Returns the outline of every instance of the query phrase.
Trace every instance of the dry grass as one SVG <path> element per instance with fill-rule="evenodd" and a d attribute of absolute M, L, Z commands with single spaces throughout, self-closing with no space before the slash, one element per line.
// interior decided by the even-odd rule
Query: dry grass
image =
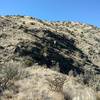
<path fill-rule="evenodd" d="M 16 88 L 14 84 L 15 82 L 16 81 L 22 79 L 26 77 L 27 77 L 28 73 L 24 71 L 24 70 L 20 68 L 19 64 L 16 64 L 11 62 L 11 63 L 6 64 L 6 66 L 4 66 L 0 67 L 0 95 L 2 95 L 6 90 L 10 91 L 8 90 L 14 90 L 15 92 Z"/>
<path fill-rule="evenodd" d="M 30 100 L 28 99 L 33 100 L 96 100 L 95 93 L 93 90 L 85 86 L 83 86 L 77 82 L 75 78 L 66 76 L 66 75 L 61 74 L 55 71 L 53 71 L 49 69 L 44 68 L 40 66 L 32 66 L 34 67 L 30 67 L 26 68 L 26 72 L 27 70 L 29 74 L 29 76 L 23 79 L 21 79 L 17 81 L 16 80 L 15 86 L 19 87 L 18 88 L 18 93 L 15 94 L 10 91 L 10 92 L 5 91 L 4 94 L 5 92 L 4 96 L 5 95 L 2 100 L 8 100 L 7 99 L 7 95 L 9 98 L 12 97 L 11 100 Z M 4 98 L 5 96 L 5 99 Z"/>
<path fill-rule="evenodd" d="M 69 77 L 65 82 L 63 86 L 63 91 L 65 98 L 68 97 L 72 100 L 96 100 L 95 92 L 90 88 L 83 85 L 79 84 L 75 78 L 71 77 Z"/>

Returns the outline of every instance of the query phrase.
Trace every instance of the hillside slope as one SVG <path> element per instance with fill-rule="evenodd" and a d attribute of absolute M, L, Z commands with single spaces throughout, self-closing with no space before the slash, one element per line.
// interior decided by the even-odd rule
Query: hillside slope
<path fill-rule="evenodd" d="M 1 17 L 0 18 L 0 68 L 5 67 L 10 64 L 9 63 L 13 62 L 13 65 L 20 64 L 18 65 L 22 67 L 22 69 L 27 69 L 27 67 L 38 66 L 36 65 L 43 67 L 48 68 L 51 70 L 53 70 L 66 75 L 66 74 L 70 76 L 70 75 L 77 78 L 80 83 L 88 86 L 92 88 L 99 93 L 100 89 L 100 29 L 96 27 L 91 25 L 83 24 L 76 22 L 49 22 L 26 16 L 3 16 Z M 42 70 L 41 69 L 40 74 L 42 74 Z M 62 100 L 67 100 L 65 99 L 59 99 Z M 25 100 L 23 99 L 18 99 L 21 100 Z M 84 99 L 87 100 L 91 100 L 89 99 Z M 31 99 L 34 100 L 36 99 Z M 49 99 L 52 100 L 54 99 Z"/>

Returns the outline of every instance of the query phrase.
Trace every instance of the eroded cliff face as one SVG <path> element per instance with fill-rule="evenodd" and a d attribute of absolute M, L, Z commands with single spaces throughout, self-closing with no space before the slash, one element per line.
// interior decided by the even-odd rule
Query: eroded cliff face
<path fill-rule="evenodd" d="M 45 67 L 45 69 L 50 68 L 48 69 L 56 71 L 59 73 L 67 75 L 70 75 L 77 78 L 79 82 L 80 82 L 93 88 L 97 91 L 100 91 L 100 84 L 99 86 L 100 80 L 100 29 L 96 27 L 91 25 L 83 24 L 76 22 L 52 22 L 44 21 L 34 18 L 26 16 L 4 16 L 0 17 L 0 67 L 6 67 L 9 63 L 18 64 L 21 68 L 26 70 L 28 67 L 33 68 L 34 66 L 38 66 Z M 59 100 L 67 100 L 63 98 Z M 49 99 L 52 100 L 57 100 L 55 99 Z M 84 99 L 87 100 L 91 100 L 89 99 Z M 35 100 L 34 98 L 31 100 Z M 42 75 L 41 71 L 40 72 Z"/>

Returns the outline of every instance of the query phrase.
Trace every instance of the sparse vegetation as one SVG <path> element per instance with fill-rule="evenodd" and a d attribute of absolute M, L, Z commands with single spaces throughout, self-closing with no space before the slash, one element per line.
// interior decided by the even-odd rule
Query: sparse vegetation
<path fill-rule="evenodd" d="M 93 72 L 90 68 L 91 71 L 87 70 L 87 72 L 86 70 L 84 75 L 81 75 L 77 77 L 80 83 L 87 85 L 88 87 L 92 87 L 95 91 L 100 91 L 100 83 L 99 76 L 95 75 L 94 70 Z"/>
<path fill-rule="evenodd" d="M 19 16 L 4 16 L 0 17 L 0 92 L 1 100 L 10 100 L 8 99 L 15 100 L 25 100 L 32 99 L 45 100 L 73 100 L 73 99 L 77 100 L 78 96 L 82 100 L 95 100 L 95 91 L 96 93 L 100 91 L 100 54 L 99 50 L 100 46 L 100 29 L 90 25 L 84 24 L 82 24 L 78 22 L 60 22 L 62 21 L 53 22 L 43 21 L 39 19 L 26 16 L 21 16 L 17 15 Z M 72 77 L 70 81 L 68 77 Z M 78 78 L 76 80 L 72 79 L 74 78 Z M 84 99 L 83 99 L 83 97 L 88 97 Z M 7 98 L 4 97 L 6 96 Z M 86 99 L 89 98 L 91 99 Z"/>
<path fill-rule="evenodd" d="M 23 79 L 23 78 L 28 76 L 28 73 L 21 69 L 17 63 L 16 65 L 13 63 L 8 63 L 7 65 L 3 66 L 0 67 L 0 93 L 2 93 L 5 89 L 9 89 L 14 86 L 14 83 L 16 80 Z"/>
<path fill-rule="evenodd" d="M 48 78 L 47 80 L 50 87 L 50 89 L 51 91 L 62 92 L 64 82 L 66 79 L 67 78 L 57 75 L 55 75 L 55 78 L 51 80 L 51 79 Z"/>
<path fill-rule="evenodd" d="M 27 59 L 24 61 L 24 65 L 27 67 L 29 67 L 33 65 L 33 61 L 29 59 Z"/>

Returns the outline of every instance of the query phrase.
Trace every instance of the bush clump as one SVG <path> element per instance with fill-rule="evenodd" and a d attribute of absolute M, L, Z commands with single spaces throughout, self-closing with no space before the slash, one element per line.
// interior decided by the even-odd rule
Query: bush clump
<path fill-rule="evenodd" d="M 27 73 L 23 70 L 22 71 L 18 64 L 10 63 L 9 64 L 5 64 L 7 65 L 5 66 L 0 67 L 0 93 L 1 93 L 6 89 L 10 89 L 10 87 L 12 87 L 12 84 L 13 86 L 15 81 L 23 78 L 27 76 L 29 74 L 25 74 Z"/>

